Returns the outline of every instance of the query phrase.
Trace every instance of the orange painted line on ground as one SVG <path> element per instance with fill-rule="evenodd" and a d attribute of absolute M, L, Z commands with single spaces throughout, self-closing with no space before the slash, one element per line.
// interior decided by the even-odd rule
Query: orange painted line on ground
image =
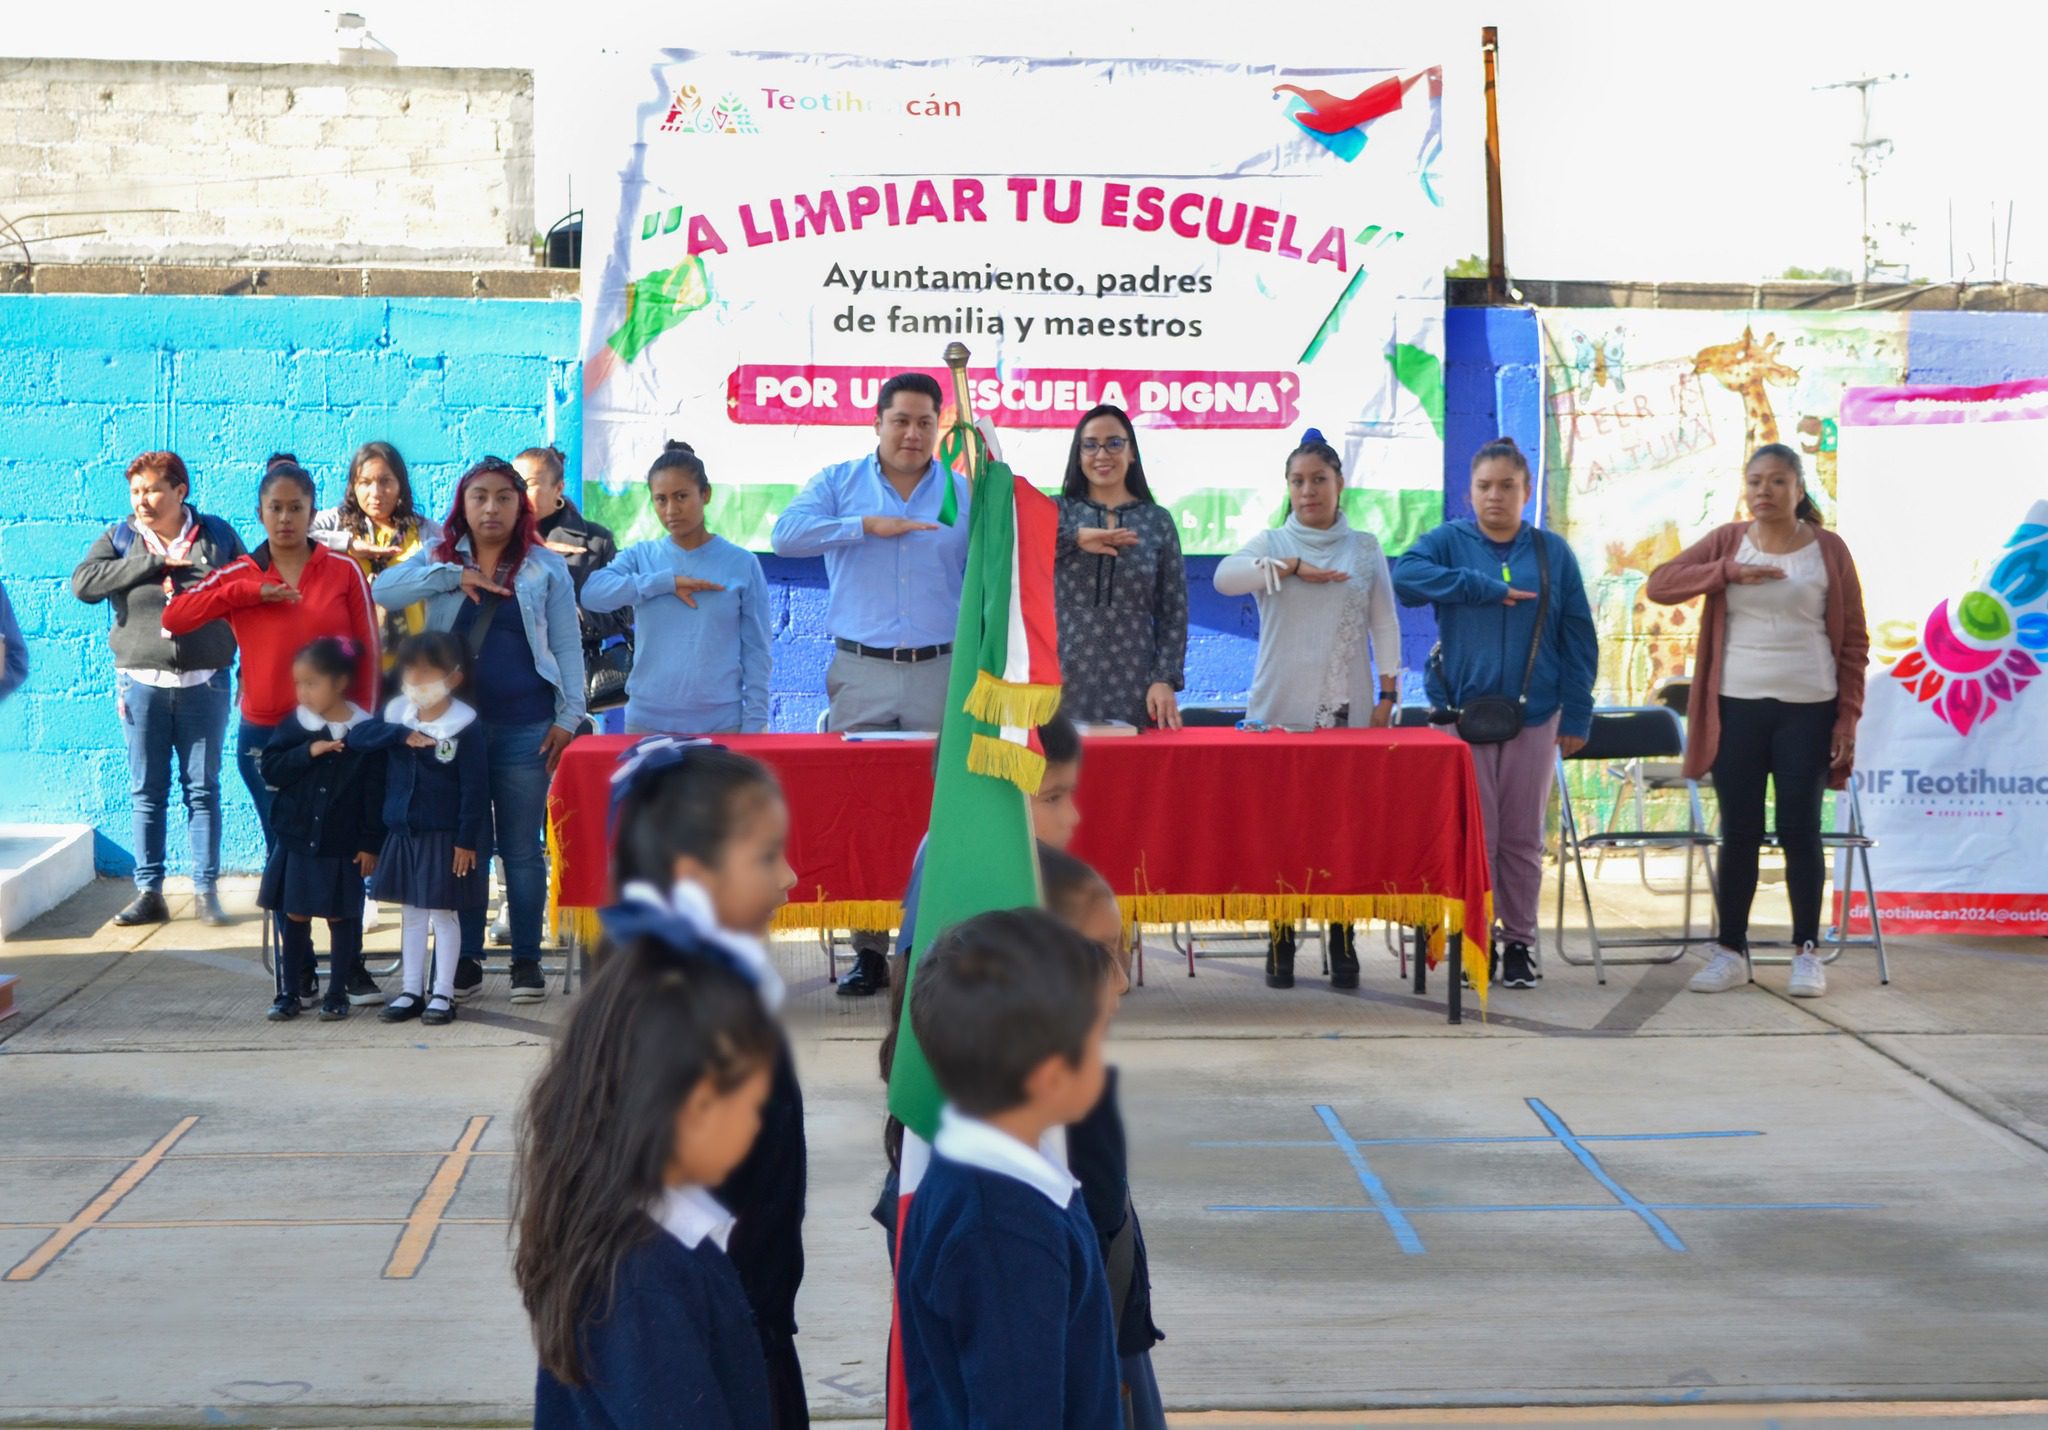
<path fill-rule="evenodd" d="M 1973 1418 L 2033 1417 L 2048 1413 L 2048 1400 L 1939 1402 L 1908 1401 L 1755 1403 L 1734 1401 L 1710 1404 L 1413 1408 L 1351 1411 L 1221 1411 L 1174 1413 L 1167 1417 L 1170 1427 L 1315 1426 L 1546 1424 L 1594 1424 L 1649 1420 L 1673 1422 L 1746 1420 L 1843 1421 L 1895 1418 L 1910 1421 Z"/>
<path fill-rule="evenodd" d="M 383 1272 L 384 1279 L 411 1279 L 422 1265 L 473 1156 L 477 1144 L 491 1119 L 486 1114 L 472 1117 L 452 1149 L 443 1158 L 408 1217 Z"/>
<path fill-rule="evenodd" d="M 4 1279 L 13 1282 L 33 1280 L 84 1233 L 97 1225 L 162 1162 L 167 1153 L 200 1120 L 196 1114 L 180 1120 L 173 1128 L 119 1174 L 83 1208 L 8 1272 Z"/>

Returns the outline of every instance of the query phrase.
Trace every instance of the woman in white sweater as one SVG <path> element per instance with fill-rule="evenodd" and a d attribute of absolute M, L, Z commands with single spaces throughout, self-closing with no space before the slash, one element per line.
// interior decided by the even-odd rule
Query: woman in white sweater
<path fill-rule="evenodd" d="M 1397 607 L 1386 558 L 1376 536 L 1350 526 L 1341 510 L 1342 460 L 1317 429 L 1309 428 L 1286 462 L 1290 514 L 1282 527 L 1263 532 L 1215 569 L 1214 588 L 1223 596 L 1254 595 L 1260 614 L 1260 640 L 1247 714 L 1252 721 L 1283 728 L 1385 727 L 1391 724 L 1401 668 Z M 1329 929 L 1331 980 L 1335 988 L 1357 987 L 1358 965 L 1349 925 Z M 1295 938 L 1292 925 L 1274 924 L 1266 978 L 1270 987 L 1292 987 Z"/>

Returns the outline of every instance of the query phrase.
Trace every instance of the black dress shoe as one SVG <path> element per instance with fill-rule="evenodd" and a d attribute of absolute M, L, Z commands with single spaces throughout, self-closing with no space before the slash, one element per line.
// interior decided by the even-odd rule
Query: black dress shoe
<path fill-rule="evenodd" d="M 855 968 L 839 980 L 836 993 L 843 997 L 869 997 L 886 990 L 891 985 L 886 957 L 877 951 L 864 949 L 857 951 Z"/>
<path fill-rule="evenodd" d="M 155 923 L 167 922 L 170 916 L 167 904 L 159 891 L 141 891 L 130 903 L 114 916 L 112 921 L 115 925 L 126 927 Z"/>
<path fill-rule="evenodd" d="M 1292 925 L 1281 925 L 1269 933 L 1269 948 L 1265 974 L 1266 986 L 1275 989 L 1291 989 L 1294 985 L 1294 965 L 1297 945 Z"/>
<path fill-rule="evenodd" d="M 1331 988 L 1343 990 L 1358 989 L 1360 980 L 1360 966 L 1355 947 L 1352 925 L 1340 923 L 1327 926 L 1327 931 Z"/>
<path fill-rule="evenodd" d="M 437 995 L 429 1000 L 419 1018 L 423 1025 L 434 1026 L 442 1026 L 452 1023 L 456 1017 L 456 1010 L 452 1000 Z"/>
<path fill-rule="evenodd" d="M 423 1006 L 421 995 L 403 992 L 386 1004 L 379 1012 L 378 1017 L 382 1022 L 397 1023 L 420 1017 Z"/>
<path fill-rule="evenodd" d="M 230 926 L 232 922 L 222 906 L 216 892 L 210 890 L 198 892 L 195 901 L 195 914 L 203 924 L 213 927 L 223 927 Z"/>

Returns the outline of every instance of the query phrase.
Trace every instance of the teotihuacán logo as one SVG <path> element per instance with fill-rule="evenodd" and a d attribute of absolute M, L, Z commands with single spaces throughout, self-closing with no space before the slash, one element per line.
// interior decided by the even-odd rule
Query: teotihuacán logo
<path fill-rule="evenodd" d="M 714 103 L 707 104 L 697 85 L 681 85 L 674 93 L 669 112 L 659 127 L 662 133 L 753 134 L 758 132 L 748 105 L 735 94 L 729 92 L 721 95 Z"/>
<path fill-rule="evenodd" d="M 1984 581 L 1961 597 L 1939 601 L 1916 632 L 1904 622 L 1889 623 L 1878 631 L 1877 658 L 1930 712 L 1962 737 L 1981 725 L 2044 673 L 2042 662 L 2048 659 L 2048 502 L 2036 502 L 2005 544 L 2004 552 Z"/>

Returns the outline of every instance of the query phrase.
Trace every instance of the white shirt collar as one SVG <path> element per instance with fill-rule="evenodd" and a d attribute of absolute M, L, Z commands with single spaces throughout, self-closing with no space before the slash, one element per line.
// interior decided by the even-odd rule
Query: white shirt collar
<path fill-rule="evenodd" d="M 196 521 L 191 507 L 187 504 L 181 508 L 183 520 L 179 535 L 168 543 L 139 518 L 132 518 L 132 526 L 142 538 L 147 549 L 157 556 L 183 555 L 192 543 L 195 533 Z"/>
<path fill-rule="evenodd" d="M 411 700 L 402 695 L 393 699 L 386 708 L 384 716 L 387 722 L 402 725 L 438 740 L 453 738 L 477 719 L 476 711 L 458 699 L 452 699 L 444 714 L 433 721 L 423 721 Z"/>
<path fill-rule="evenodd" d="M 665 1190 L 650 1211 L 650 1215 L 685 1248 L 693 1250 L 709 1237 L 723 1252 L 736 1222 L 736 1218 L 701 1185 L 689 1184 Z"/>
<path fill-rule="evenodd" d="M 932 1146 L 936 1153 L 950 1160 L 1020 1181 L 1041 1192 L 1058 1207 L 1066 1208 L 1080 1184 L 1070 1173 L 1051 1160 L 1043 1149 L 1033 1149 L 985 1121 L 966 1116 L 950 1106 L 942 1108 L 940 1128 Z"/>
<path fill-rule="evenodd" d="M 349 701 L 349 716 L 342 722 L 327 721 L 317 713 L 302 705 L 295 708 L 296 718 L 302 729 L 311 732 L 325 728 L 331 738 L 342 738 L 347 731 L 369 718 L 368 713 Z"/>
<path fill-rule="evenodd" d="M 666 899 L 654 885 L 639 880 L 627 884 L 621 892 L 622 898 L 665 908 L 682 920 L 701 938 L 727 951 L 738 961 L 754 983 L 768 1012 L 778 1012 L 786 995 L 785 983 L 771 962 L 765 945 L 757 938 L 725 928 L 718 923 L 709 893 L 691 880 L 678 880 L 671 888 Z"/>

